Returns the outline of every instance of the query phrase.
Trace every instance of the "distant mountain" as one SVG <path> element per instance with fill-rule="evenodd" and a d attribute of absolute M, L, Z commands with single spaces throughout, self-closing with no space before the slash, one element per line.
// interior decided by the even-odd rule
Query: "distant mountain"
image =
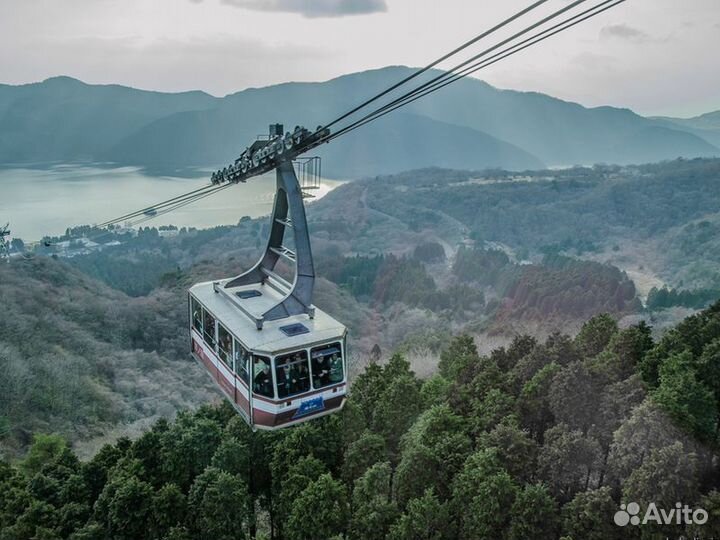
<path fill-rule="evenodd" d="M 218 99 L 202 92 L 190 92 L 173 94 L 145 91 L 114 85 L 89 85 L 68 77 L 55 77 L 40 83 L 17 86 L 0 85 L 0 163 L 96 160 L 121 140 L 153 121 L 181 111 L 206 109 L 214 106 Z"/>
<path fill-rule="evenodd" d="M 662 117 L 655 117 L 658 119 L 666 120 L 678 125 L 699 129 L 720 130 L 720 110 L 711 112 L 698 116 L 686 119 L 682 118 Z"/>
<path fill-rule="evenodd" d="M 0 163 L 93 160 L 148 167 L 165 171 L 191 167 L 217 167 L 232 161 L 253 138 L 266 132 L 268 123 L 280 121 L 290 128 L 299 123 L 311 128 L 334 117 L 414 71 L 406 67 L 391 67 L 347 75 L 319 83 L 289 83 L 242 91 L 219 99 L 200 92 L 173 94 L 142 91 L 119 86 L 94 86 L 64 77 L 24 86 L 0 86 Z M 325 159 L 324 170 L 329 176 L 350 177 L 379 174 L 432 165 L 465 169 L 502 168 L 514 170 L 552 166 L 604 162 L 625 163 L 689 157 L 720 155 L 720 133 L 717 142 L 701 134 L 711 129 L 676 125 L 669 119 L 647 119 L 628 110 L 609 107 L 587 108 L 542 94 L 501 90 L 475 79 L 465 79 L 318 150 Z"/>
<path fill-rule="evenodd" d="M 329 176 L 346 178 L 400 172 L 405 170 L 436 165 L 444 167 L 481 169 L 490 168 L 523 169 L 543 167 L 542 161 L 520 148 L 495 138 L 478 130 L 437 121 L 423 116 L 404 113 L 384 117 L 373 123 L 312 152 L 323 157 L 323 172 Z M 124 163 L 138 162 L 157 170 L 206 164 L 224 165 L 243 150 L 237 141 L 251 141 L 260 131 L 235 122 L 221 111 L 211 111 L 204 113 L 192 112 L 175 115 L 158 121 L 126 138 L 107 155 L 107 159 Z"/>
<path fill-rule="evenodd" d="M 695 117 L 686 119 L 682 118 L 662 117 L 656 117 L 652 119 L 674 129 L 681 129 L 703 138 L 715 146 L 720 146 L 720 111 L 714 111 Z"/>
<path fill-rule="evenodd" d="M 686 156 L 703 155 L 712 156 L 717 154 L 718 149 L 699 136 L 689 132 L 684 133 L 662 126 L 650 125 L 623 137 L 612 147 L 613 155 L 617 157 L 614 162 L 625 163 L 633 162 L 638 163 L 646 163 L 660 161 L 670 156 L 682 157 Z"/>

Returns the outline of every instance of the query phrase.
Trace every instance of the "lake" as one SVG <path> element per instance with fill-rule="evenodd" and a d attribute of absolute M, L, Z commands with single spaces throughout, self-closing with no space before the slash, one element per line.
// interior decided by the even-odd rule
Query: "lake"
<path fill-rule="evenodd" d="M 106 168 L 99 166 L 71 165 L 58 165 L 44 168 L 0 168 L 0 227 L 9 221 L 13 237 L 19 237 L 26 241 L 36 241 L 44 236 L 63 234 L 68 227 L 98 223 L 141 209 L 208 184 L 209 174 L 195 178 L 185 178 L 166 176 L 154 176 L 132 167 Z M 271 173 L 254 179 L 147 222 L 144 226 L 174 225 L 202 228 L 237 223 L 242 216 L 258 217 L 270 214 L 275 190 L 275 174 Z M 323 179 L 320 190 L 313 192 L 320 198 L 343 182 Z"/>

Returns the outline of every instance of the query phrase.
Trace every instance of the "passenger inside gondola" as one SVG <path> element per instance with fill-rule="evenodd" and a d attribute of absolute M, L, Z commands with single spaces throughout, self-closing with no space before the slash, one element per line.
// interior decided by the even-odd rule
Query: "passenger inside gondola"
<path fill-rule="evenodd" d="M 320 388 L 328 385 L 329 381 L 329 361 L 326 356 L 320 355 L 313 359 L 313 382 L 315 388 Z"/>
<path fill-rule="evenodd" d="M 329 383 L 337 383 L 343 381 L 343 366 L 342 359 L 339 354 L 333 354 L 330 360 Z"/>
<path fill-rule="evenodd" d="M 215 318 L 211 314 L 204 310 L 203 316 L 204 328 L 204 340 L 211 348 L 215 348 Z"/>
<path fill-rule="evenodd" d="M 197 302 L 193 298 L 192 303 L 192 323 L 193 327 L 197 332 L 202 333 L 203 326 L 202 325 L 202 313 L 201 308 Z"/>
<path fill-rule="evenodd" d="M 220 323 L 218 326 L 218 353 L 222 361 L 233 370 L 232 355 L 232 338 L 227 330 Z"/>
<path fill-rule="evenodd" d="M 293 363 L 296 370 L 296 377 L 297 381 L 295 389 L 295 393 L 305 392 L 310 390 L 310 380 L 309 371 L 307 363 L 307 354 L 304 350 L 302 353 L 297 353 Z"/>
<path fill-rule="evenodd" d="M 249 352 L 236 340 L 234 340 L 234 357 L 235 371 L 242 380 L 249 384 L 249 376 L 248 371 L 250 356 Z"/>
<path fill-rule="evenodd" d="M 287 360 L 278 359 L 276 362 L 278 397 L 282 398 L 286 397 L 292 393 L 292 387 L 295 383 L 295 379 L 293 377 L 292 369 L 290 364 Z"/>
<path fill-rule="evenodd" d="M 255 364 L 254 368 L 255 372 L 254 379 L 254 392 L 260 395 L 271 398 L 274 397 L 272 377 L 270 366 L 270 360 L 265 357 L 257 356 L 255 359 Z"/>
<path fill-rule="evenodd" d="M 344 372 L 340 344 L 336 343 L 331 345 L 314 348 L 311 352 L 311 362 L 314 388 L 320 388 L 341 382 L 344 377 Z"/>
<path fill-rule="evenodd" d="M 304 350 L 293 354 L 280 356 L 276 358 L 275 362 L 276 368 L 276 376 L 278 392 L 278 397 L 283 398 L 310 390 L 310 383 L 307 362 L 307 354 Z"/>

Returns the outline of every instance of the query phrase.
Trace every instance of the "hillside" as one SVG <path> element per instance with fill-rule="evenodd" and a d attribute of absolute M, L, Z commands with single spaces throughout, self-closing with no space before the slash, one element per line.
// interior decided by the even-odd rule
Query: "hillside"
<path fill-rule="evenodd" d="M 24 86 L 0 86 L 0 164 L 86 160 L 141 166 L 161 171 L 218 166 L 235 158 L 246 144 L 267 130 L 268 119 L 283 122 L 288 128 L 300 123 L 312 128 L 335 117 L 411 72 L 409 67 L 392 67 L 347 75 L 319 83 L 289 83 L 243 91 L 218 99 L 199 92 L 165 94 L 115 86 L 92 86 L 64 77 Z M 515 170 L 580 163 L 630 163 L 718 155 L 718 147 L 704 139 L 702 133 L 661 119 L 646 119 L 628 110 L 609 107 L 588 108 L 541 94 L 498 89 L 471 77 L 406 107 L 403 114 L 393 114 L 318 151 L 326 160 L 324 170 L 331 177 L 345 178 L 398 172 L 410 167 L 437 166 L 464 169 L 501 168 Z"/>
<path fill-rule="evenodd" d="M 720 111 L 713 111 L 696 117 L 688 118 L 656 117 L 652 119 L 665 123 L 664 124 L 676 129 L 682 129 L 699 136 L 716 146 L 720 145 Z"/>
<path fill-rule="evenodd" d="M 720 298 L 719 203 L 720 160 L 697 160 L 628 167 L 597 167 L 517 174 L 501 171 L 476 172 L 428 169 L 346 183 L 307 208 L 318 277 L 315 303 L 349 326 L 353 375 L 361 372 L 377 346 L 383 359 L 393 350 L 404 350 L 414 369 L 425 378 L 436 371 L 437 354 L 458 331 L 474 335 L 483 354 L 527 332 L 540 340 L 559 331 L 573 334 L 587 318 L 608 312 L 624 327 L 643 319 L 654 325 L 656 337 L 681 317 Z M 186 357 L 186 290 L 190 283 L 239 273 L 256 259 L 269 231 L 265 220 L 244 218 L 236 225 L 204 230 L 184 229 L 164 239 L 155 228 L 145 228 L 134 238 L 120 237 L 121 245 L 67 259 L 43 257 L 0 265 L 0 297 L 7 315 L 0 324 L 4 369 L 11 373 L 5 393 L 20 404 L 12 407 L 7 396 L 0 414 L 13 429 L 1 444 L 12 455 L 24 448 L 36 429 L 62 432 L 85 456 L 105 437 L 136 433 L 153 419 L 204 401 L 210 393 L 201 374 Z M 42 376 L 49 386 L 24 393 L 25 380 Z M 47 354 L 57 355 L 59 371 L 46 378 Z M 62 392 L 66 372 L 81 374 Z M 75 424 L 76 415 L 85 415 L 86 422 Z M 168 377 L 160 389 L 157 380 Z M 647 297 L 649 312 L 641 304 Z M 54 248 L 42 248 L 50 256 Z"/>
<path fill-rule="evenodd" d="M 622 500 L 674 511 L 676 503 L 704 510 L 708 522 L 643 525 L 650 537 L 711 537 L 718 534 L 720 505 L 717 445 L 718 405 L 717 355 L 720 336 L 720 303 L 683 322 L 664 339 L 654 343 L 645 324 L 621 329 L 605 314 L 587 321 L 575 339 L 557 333 L 544 342 L 520 335 L 509 346 L 481 356 L 470 336 L 458 336 L 439 354 L 439 373 L 425 381 L 418 378 L 402 354 L 394 354 L 384 365 L 372 364 L 355 380 L 348 403 L 340 413 L 278 432 L 251 431 L 229 405 L 203 407 L 194 413 L 181 413 L 174 422 L 160 421 L 135 440 L 124 438 L 103 447 L 90 461 L 80 462 L 60 436 L 37 435 L 27 456 L 14 464 L 0 460 L 0 538 L 18 540 L 39 538 L 187 540 L 191 539 L 364 540 L 468 540 L 497 537 L 510 540 L 571 538 L 612 540 L 628 538 L 626 530 L 612 522 Z"/>
<path fill-rule="evenodd" d="M 357 321 L 352 333 L 358 351 L 367 352 L 377 343 L 385 350 L 427 334 L 427 329 L 465 328 L 512 337 L 516 332 L 531 331 L 544 335 L 556 330 L 575 328 L 584 319 L 604 311 L 619 317 L 638 313 L 652 288 L 673 287 L 680 306 L 686 304 L 690 295 L 702 299 L 690 305 L 700 308 L 720 295 L 720 245 L 718 241 L 720 160 L 697 160 L 628 167 L 601 167 L 529 172 L 520 175 L 502 171 L 478 172 L 428 169 L 346 183 L 307 208 L 318 272 L 343 293 L 328 297 L 326 307 L 338 317 Z M 179 267 L 184 273 L 202 261 L 215 261 L 214 275 L 232 274 L 257 257 L 268 227 L 263 218 L 207 231 L 182 231 L 173 240 L 145 234 L 124 246 L 72 259 L 70 263 L 130 294 L 143 297 L 160 284 L 161 275 Z M 431 248 L 442 256 L 428 259 L 416 252 Z M 667 307 L 668 297 L 658 304 Z"/>
<path fill-rule="evenodd" d="M 35 432 L 61 433 L 71 441 L 88 441 L 103 437 L 135 433 L 154 420 L 209 399 L 213 394 L 201 371 L 185 359 L 186 338 L 183 332 L 184 308 L 165 290 L 150 297 L 133 299 L 90 278 L 68 265 L 48 257 L 0 265 L 0 303 L 4 309 L 0 322 L 0 448 L 3 454 L 12 456 L 26 446 Z M 91 445 L 82 453 L 90 453 L 95 450 Z"/>
<path fill-rule="evenodd" d="M 40 83 L 18 86 L 0 85 L 0 164 L 59 161 L 102 160 L 102 154 L 129 134 L 156 120 L 181 111 L 200 110 L 213 107 L 216 99 L 201 92 L 191 92 L 176 94 L 143 91 L 115 85 L 89 85 L 68 77 L 56 77 Z"/>

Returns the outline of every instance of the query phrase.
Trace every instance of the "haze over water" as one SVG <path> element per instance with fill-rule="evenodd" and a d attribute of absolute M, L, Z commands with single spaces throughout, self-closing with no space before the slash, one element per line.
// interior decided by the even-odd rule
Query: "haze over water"
<path fill-rule="evenodd" d="M 25 168 L 0 169 L 0 226 L 9 221 L 13 237 L 19 237 L 26 241 L 34 241 L 46 236 L 63 234 L 68 227 L 98 223 L 144 208 L 208 184 L 209 174 L 194 178 L 184 178 L 165 176 L 153 176 L 139 169 L 130 167 L 102 168 L 98 166 L 59 165 L 54 167 L 33 169 Z M 254 179 L 142 224 L 146 226 L 172 225 L 203 228 L 237 223 L 242 216 L 259 217 L 270 213 L 275 189 L 275 176 L 270 174 Z M 315 192 L 319 198 L 343 182 L 323 179 L 320 190 Z"/>

